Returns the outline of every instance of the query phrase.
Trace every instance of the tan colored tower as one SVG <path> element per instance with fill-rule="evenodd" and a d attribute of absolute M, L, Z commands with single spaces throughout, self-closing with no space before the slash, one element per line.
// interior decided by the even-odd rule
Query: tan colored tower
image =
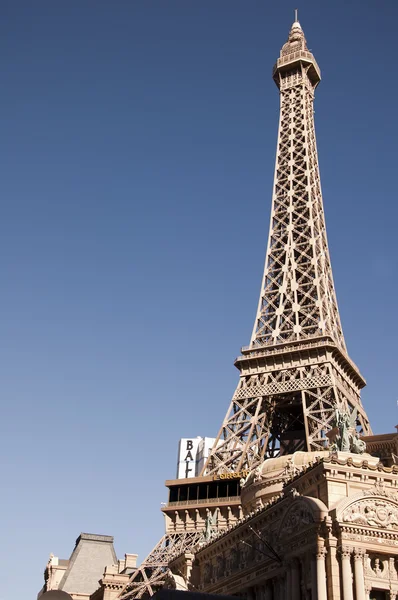
<path fill-rule="evenodd" d="M 300 450 L 312 451 L 325 449 L 327 434 L 336 409 L 345 410 L 357 407 L 359 424 L 363 434 L 372 433 L 360 400 L 360 390 L 365 384 L 365 380 L 348 356 L 342 330 L 334 286 L 327 241 L 314 126 L 314 91 L 320 81 L 320 70 L 313 55 L 308 49 L 302 28 L 296 19 L 273 70 L 273 77 L 280 91 L 280 116 L 268 246 L 258 308 L 250 344 L 234 362 L 241 374 L 239 383 L 211 454 L 203 472 L 208 474 L 228 470 L 253 469 L 265 459 Z"/>
<path fill-rule="evenodd" d="M 317 452 L 327 450 L 328 434 L 338 409 L 341 415 L 356 409 L 357 421 L 363 435 L 372 433 L 360 399 L 360 391 L 366 383 L 347 353 L 335 293 L 326 234 L 314 125 L 314 91 L 320 81 L 320 71 L 313 55 L 308 50 L 304 34 L 296 18 L 272 73 L 280 92 L 280 117 L 268 247 L 256 319 L 250 344 L 234 362 L 240 372 L 240 380 L 215 444 L 199 478 L 167 481 L 170 492 L 169 503 L 162 509 L 166 518 L 166 534 L 134 573 L 119 597 L 124 600 L 151 595 L 171 576 L 189 580 L 190 552 L 207 533 L 211 537 L 211 527 L 219 530 L 228 529 L 242 518 L 240 480 L 266 460 L 298 451 Z M 185 560 L 180 564 L 177 559 L 183 552 Z"/>

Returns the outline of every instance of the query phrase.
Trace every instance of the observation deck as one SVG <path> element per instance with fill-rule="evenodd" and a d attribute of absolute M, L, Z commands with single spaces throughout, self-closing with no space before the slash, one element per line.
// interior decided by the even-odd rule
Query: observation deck
<path fill-rule="evenodd" d="M 302 62 L 305 66 L 309 66 L 308 72 L 308 76 L 314 88 L 317 86 L 321 79 L 321 71 L 312 53 L 305 50 L 298 50 L 298 51 L 290 53 L 277 59 L 277 61 L 273 68 L 273 78 L 277 86 L 280 87 L 279 73 L 284 73 L 298 67 Z"/>

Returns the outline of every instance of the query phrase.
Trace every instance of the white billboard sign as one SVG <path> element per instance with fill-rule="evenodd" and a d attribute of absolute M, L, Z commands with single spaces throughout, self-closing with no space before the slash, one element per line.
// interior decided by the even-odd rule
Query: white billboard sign
<path fill-rule="evenodd" d="M 180 440 L 179 445 L 177 472 L 177 478 L 191 478 L 196 476 L 196 468 L 198 448 L 201 437 L 196 438 L 184 438 Z"/>

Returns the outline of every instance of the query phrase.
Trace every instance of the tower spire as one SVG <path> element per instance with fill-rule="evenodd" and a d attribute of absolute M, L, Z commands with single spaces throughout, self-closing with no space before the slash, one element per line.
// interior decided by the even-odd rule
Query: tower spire
<path fill-rule="evenodd" d="M 298 10 L 296 7 L 295 12 L 295 21 L 293 22 L 298 23 Z"/>
<path fill-rule="evenodd" d="M 275 345 L 290 341 L 329 335 L 340 348 L 345 351 L 345 345 L 333 282 L 325 225 L 313 117 L 313 93 L 320 80 L 320 71 L 314 57 L 308 50 L 303 30 L 294 22 L 287 41 L 281 49 L 280 56 L 274 68 L 274 79 L 280 90 L 281 106 L 277 153 L 271 214 L 271 222 L 264 274 L 255 323 L 251 339 L 251 346 Z"/>

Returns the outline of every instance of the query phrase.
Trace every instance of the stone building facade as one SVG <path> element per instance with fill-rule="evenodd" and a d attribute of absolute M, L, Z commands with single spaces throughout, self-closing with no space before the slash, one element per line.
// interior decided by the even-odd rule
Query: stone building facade
<path fill-rule="evenodd" d="M 243 519 L 227 531 L 217 534 L 207 544 L 197 547 L 195 552 L 177 557 L 169 567 L 185 575 L 187 586 L 207 593 L 236 595 L 251 600 L 396 600 L 398 596 L 398 465 L 386 466 L 375 457 L 340 452 L 328 453 L 319 456 L 299 457 L 302 466 L 292 468 L 292 457 L 285 458 L 284 466 L 278 459 L 270 459 L 242 488 Z M 285 479 L 278 494 L 275 488 L 275 479 Z M 398 443 L 398 434 L 393 434 L 392 439 Z"/>
<path fill-rule="evenodd" d="M 113 544 L 113 537 L 86 533 L 81 533 L 76 541 L 75 546 L 69 559 L 61 559 L 51 554 L 44 572 L 45 583 L 38 595 L 38 599 L 47 592 L 54 590 L 66 591 L 75 600 L 114 600 L 127 583 L 136 566 L 137 554 L 126 554 L 124 559 L 118 561 Z"/>

